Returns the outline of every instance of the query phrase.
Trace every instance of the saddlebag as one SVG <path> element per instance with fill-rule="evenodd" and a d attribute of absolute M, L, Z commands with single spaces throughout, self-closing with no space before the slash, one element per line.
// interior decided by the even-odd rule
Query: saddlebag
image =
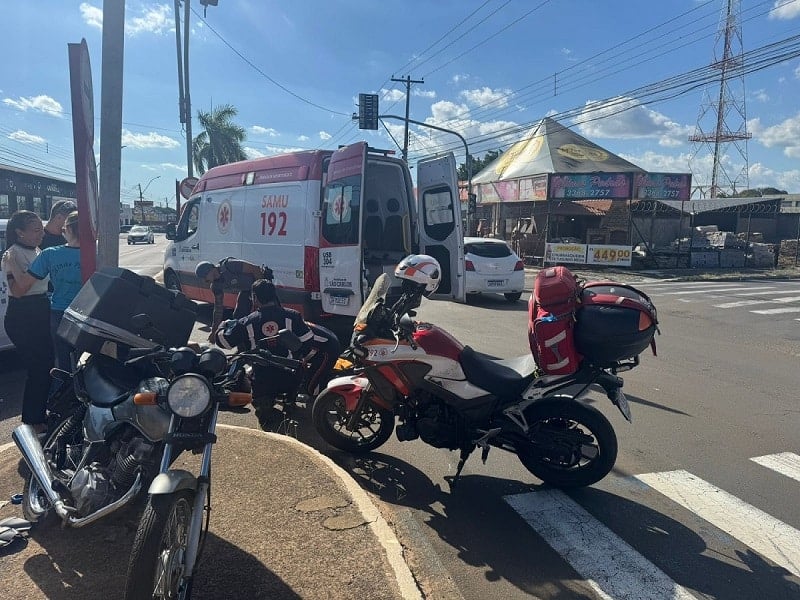
<path fill-rule="evenodd" d="M 655 336 L 658 321 L 655 307 L 647 295 L 633 287 L 625 284 L 598 281 L 587 283 L 582 287 L 579 306 L 576 312 L 576 321 L 574 334 L 577 351 L 588 361 L 597 366 L 611 366 L 618 361 L 635 357 L 649 346 L 656 355 Z"/>
<path fill-rule="evenodd" d="M 574 342 L 575 313 L 578 301 L 579 288 L 576 277 L 566 267 L 557 266 L 540 270 L 535 279 L 533 293 L 529 301 L 529 325 L 528 330 L 529 344 L 537 365 L 544 373 L 554 375 L 565 375 L 575 372 L 581 359 Z"/>
<path fill-rule="evenodd" d="M 95 272 L 83 286 L 64 313 L 57 335 L 70 344 L 79 352 L 100 353 L 111 357 L 124 359 L 127 349 L 154 347 L 159 344 L 168 347 L 178 347 L 186 345 L 195 322 L 197 307 L 181 293 L 171 291 L 157 284 L 153 279 L 122 268 L 108 267 Z M 147 327 L 137 330 L 132 323 L 132 316 L 146 314 L 149 322 Z"/>

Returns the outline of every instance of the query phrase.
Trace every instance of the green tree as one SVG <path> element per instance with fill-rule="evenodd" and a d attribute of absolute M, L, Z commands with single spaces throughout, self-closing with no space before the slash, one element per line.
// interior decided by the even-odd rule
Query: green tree
<path fill-rule="evenodd" d="M 238 111 L 232 106 L 227 104 L 212 109 L 210 112 L 198 111 L 198 120 L 204 130 L 192 140 L 192 151 L 194 166 L 201 175 L 213 167 L 242 160 L 247 158 L 242 145 L 246 137 L 245 129 L 231 121 Z"/>
<path fill-rule="evenodd" d="M 473 176 L 479 172 L 502 154 L 502 150 L 489 150 L 484 154 L 483 158 L 477 158 L 471 155 L 470 156 L 472 160 L 472 174 Z M 459 180 L 466 181 L 468 178 L 466 163 L 462 163 L 457 170 Z"/>
<path fill-rule="evenodd" d="M 785 195 L 788 193 L 773 187 L 763 187 L 765 188 L 747 189 L 742 191 L 736 194 L 737 197 L 756 197 L 772 195 Z"/>

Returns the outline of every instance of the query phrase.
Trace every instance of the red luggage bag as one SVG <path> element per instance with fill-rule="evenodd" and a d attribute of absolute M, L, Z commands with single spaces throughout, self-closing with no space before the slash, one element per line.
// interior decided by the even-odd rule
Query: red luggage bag
<path fill-rule="evenodd" d="M 558 266 L 544 269 L 537 274 L 529 304 L 529 345 L 539 368 L 547 374 L 554 375 L 567 375 L 576 371 L 582 357 L 577 352 L 574 340 L 575 312 L 578 300 L 579 288 L 576 277 L 566 267 Z"/>

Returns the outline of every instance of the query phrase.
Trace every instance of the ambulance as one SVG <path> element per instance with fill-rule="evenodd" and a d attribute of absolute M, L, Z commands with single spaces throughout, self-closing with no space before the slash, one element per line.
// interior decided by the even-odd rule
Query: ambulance
<path fill-rule="evenodd" d="M 282 304 L 300 311 L 306 319 L 325 324 L 352 322 L 375 280 L 383 273 L 392 274 L 397 262 L 410 253 L 423 253 L 436 257 L 442 268 L 442 281 L 434 297 L 464 301 L 465 289 L 462 222 L 454 154 L 450 153 L 427 158 L 416 163 L 416 190 L 407 164 L 387 151 L 374 149 L 362 142 L 331 150 L 311 150 L 244 161 L 212 168 L 197 181 L 176 225 L 167 229 L 168 246 L 164 258 L 164 284 L 198 301 L 214 302 L 208 285 L 194 275 L 196 265 L 203 260 L 215 263 L 226 257 L 235 257 L 272 268 Z M 235 292 L 225 294 L 226 307 L 235 305 Z"/>

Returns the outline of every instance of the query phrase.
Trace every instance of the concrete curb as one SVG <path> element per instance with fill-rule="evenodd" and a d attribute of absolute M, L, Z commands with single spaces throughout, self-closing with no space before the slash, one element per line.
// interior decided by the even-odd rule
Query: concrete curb
<path fill-rule="evenodd" d="M 348 473 L 328 457 L 316 450 L 291 437 L 240 426 L 223 424 L 218 424 L 217 427 L 259 437 L 264 437 L 273 441 L 287 444 L 304 453 L 323 464 L 328 470 L 336 475 L 340 482 L 350 495 L 364 519 L 369 522 L 369 526 L 386 552 L 388 561 L 393 569 L 397 583 L 403 598 L 409 600 L 422 600 L 423 598 L 404 556 L 402 546 L 391 528 L 367 494 L 352 478 Z"/>

